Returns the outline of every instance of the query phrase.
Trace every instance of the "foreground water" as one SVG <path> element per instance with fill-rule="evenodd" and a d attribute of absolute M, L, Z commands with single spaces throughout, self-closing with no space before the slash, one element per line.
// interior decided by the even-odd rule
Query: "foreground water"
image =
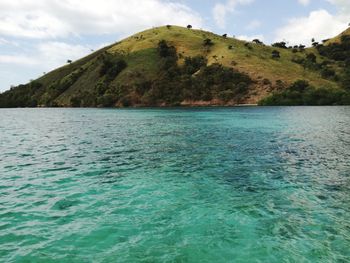
<path fill-rule="evenodd" d="M 350 107 L 307 107 L 293 108 L 278 108 L 105 110 L 85 109 L 28 109 L 0 110 L 0 262 L 350 262 Z"/>

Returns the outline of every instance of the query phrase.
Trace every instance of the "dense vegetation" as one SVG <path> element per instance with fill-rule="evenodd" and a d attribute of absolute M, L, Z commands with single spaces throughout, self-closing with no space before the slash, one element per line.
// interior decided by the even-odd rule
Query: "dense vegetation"
<path fill-rule="evenodd" d="M 19 85 L 18 87 L 14 87 L 7 91 L 1 94 L 0 99 L 0 107 L 36 107 L 40 105 L 43 105 L 51 107 L 57 106 L 55 103 L 55 99 L 61 94 L 63 93 L 76 82 L 79 77 L 83 74 L 84 70 L 83 68 L 79 68 L 61 79 L 52 83 L 46 87 L 42 86 L 44 85 L 38 81 L 32 81 L 28 84 L 24 85 Z"/>
<path fill-rule="evenodd" d="M 318 44 L 317 49 L 320 55 L 339 62 L 339 66 L 342 68 L 340 80 L 342 85 L 344 89 L 350 90 L 350 35 L 344 35 L 340 37 L 340 42 L 338 43 L 339 42 L 332 43 L 328 45 L 319 45 Z"/>
<path fill-rule="evenodd" d="M 20 85 L 17 87 L 13 87 L 8 91 L 5 92 L 1 94 L 0 99 L 0 107 L 36 107 L 38 104 L 37 100 L 38 98 L 37 93 L 43 85 L 37 82 L 32 82 L 26 85 Z"/>
<path fill-rule="evenodd" d="M 158 43 L 157 53 L 158 57 L 157 67 L 158 71 L 154 79 L 150 81 L 140 76 L 135 77 L 140 80 L 132 86 L 125 83 L 117 85 L 110 85 L 112 79 L 118 75 L 109 76 L 108 73 L 116 64 L 126 65 L 121 59 L 117 59 L 115 63 L 104 63 L 103 73 L 107 73 L 107 78 L 105 77 L 96 84 L 96 94 L 81 94 L 77 97 L 73 97 L 72 105 L 76 106 L 98 106 L 109 107 L 114 105 L 118 105 L 126 107 L 132 105 L 154 106 L 163 105 L 179 105 L 182 101 L 189 100 L 200 101 L 198 100 L 209 101 L 213 99 L 218 99 L 227 102 L 234 99 L 238 99 L 245 94 L 252 80 L 246 75 L 232 69 L 224 67 L 218 64 L 213 64 L 207 67 L 207 61 L 203 56 L 189 57 L 185 57 L 183 66 L 179 66 L 178 61 L 178 56 L 175 47 L 169 45 L 163 40 Z M 96 101 L 90 101 L 90 104 L 85 102 L 88 97 L 97 97 Z M 116 66 L 121 70 L 125 67 Z M 122 71 L 115 71 L 117 73 Z"/>
<path fill-rule="evenodd" d="M 286 89 L 280 92 L 273 94 L 262 100 L 259 104 L 265 106 L 290 106 L 313 105 L 319 106 L 324 105 L 350 105 L 350 92 L 340 89 L 334 89 L 322 87 L 318 88 L 313 87 L 306 81 L 302 80 L 298 80 Z"/>

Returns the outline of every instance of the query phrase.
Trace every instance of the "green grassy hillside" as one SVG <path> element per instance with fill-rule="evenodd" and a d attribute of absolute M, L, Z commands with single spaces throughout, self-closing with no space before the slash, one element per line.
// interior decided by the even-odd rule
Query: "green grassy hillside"
<path fill-rule="evenodd" d="M 257 42 L 247 42 L 209 32 L 174 26 L 165 26 L 144 31 L 98 51 L 84 58 L 55 70 L 28 84 L 19 86 L 0 95 L 0 107 L 56 106 L 134 106 L 187 105 L 217 105 L 256 104 L 271 94 L 285 90 L 297 80 L 306 80 L 312 87 L 325 88 L 338 91 L 343 89 L 337 76 L 342 73 L 343 67 L 339 63 L 319 54 L 317 48 L 281 48 L 268 46 Z M 325 70 L 335 71 L 334 75 L 323 74 Z M 162 51 L 160 43 L 163 39 L 165 44 Z"/>

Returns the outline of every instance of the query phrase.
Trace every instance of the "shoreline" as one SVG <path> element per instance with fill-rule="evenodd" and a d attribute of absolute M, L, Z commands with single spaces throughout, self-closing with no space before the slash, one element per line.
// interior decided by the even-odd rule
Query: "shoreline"
<path fill-rule="evenodd" d="M 185 106 L 181 105 L 175 106 L 141 106 L 119 107 L 72 107 L 68 106 L 52 107 L 40 106 L 42 107 L 14 107 L 0 108 L 0 109 L 191 109 L 196 108 L 200 109 L 209 108 L 215 109 L 216 108 L 267 108 L 274 107 L 272 108 L 283 107 L 338 107 L 350 107 L 350 105 L 288 105 L 290 106 L 284 105 L 273 105 L 269 106 L 254 104 L 239 104 L 235 105 L 197 105 Z"/>

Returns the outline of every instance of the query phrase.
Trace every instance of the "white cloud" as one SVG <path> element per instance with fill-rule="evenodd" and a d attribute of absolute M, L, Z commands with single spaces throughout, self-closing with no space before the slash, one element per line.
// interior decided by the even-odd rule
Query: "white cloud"
<path fill-rule="evenodd" d="M 13 41 L 8 40 L 3 38 L 0 38 L 0 45 L 7 45 L 14 46 L 18 46 L 18 43 Z"/>
<path fill-rule="evenodd" d="M 66 43 L 60 42 L 48 42 L 39 45 L 38 50 L 38 54 L 42 61 L 45 61 L 45 65 L 47 69 L 54 68 L 59 66 L 65 63 L 68 59 L 73 61 L 82 57 L 90 53 L 90 48 L 86 46 L 78 45 L 71 45 Z"/>
<path fill-rule="evenodd" d="M 350 0 L 326 0 L 337 8 L 337 12 L 334 14 L 332 14 L 326 10 L 322 9 L 313 11 L 306 17 L 299 17 L 290 19 L 286 25 L 281 28 L 277 30 L 275 40 L 276 41 L 284 40 L 291 41 L 290 44 L 297 44 L 301 43 L 306 44 L 310 44 L 311 37 L 319 41 L 333 37 L 341 33 L 347 28 L 350 21 Z M 301 3 L 304 0 L 300 0 Z"/>
<path fill-rule="evenodd" d="M 226 19 L 227 15 L 234 12 L 237 5 L 244 5 L 252 3 L 255 0 L 227 0 L 227 2 L 223 4 L 224 3 L 217 3 L 214 7 L 213 12 L 213 16 L 216 23 L 218 27 L 224 29 L 226 25 Z"/>
<path fill-rule="evenodd" d="M 298 0 L 299 3 L 305 6 L 309 5 L 311 1 L 312 0 Z"/>
<path fill-rule="evenodd" d="M 90 47 L 79 45 L 72 45 L 62 42 L 49 41 L 40 44 L 36 47 L 28 54 L 24 52 L 17 54 L 12 54 L 0 55 L 0 76 L 1 81 L 0 92 L 10 87 L 10 85 L 16 85 L 20 83 L 27 83 L 30 79 L 34 79 L 40 76 L 43 72 L 47 72 L 53 69 L 63 65 L 67 62 L 68 58 L 73 61 L 87 55 L 91 52 Z M 97 48 L 100 45 L 96 45 Z"/>
<path fill-rule="evenodd" d="M 318 41 L 336 36 L 346 29 L 350 18 L 350 13 L 340 13 L 333 15 L 325 10 L 321 9 L 319 10 L 313 11 L 306 17 L 293 18 L 288 21 L 287 25 L 277 30 L 275 40 L 276 41 L 284 40 L 289 42 L 290 45 L 303 43 L 308 45 L 311 43 L 311 39 L 314 38 Z M 344 8 L 349 6 L 345 5 Z M 341 2 L 340 0 L 337 2 Z"/>
<path fill-rule="evenodd" d="M 89 53 L 91 48 L 98 49 L 103 46 L 96 44 L 90 46 L 69 44 L 72 38 L 78 37 L 82 41 L 95 43 L 99 40 L 105 43 L 110 41 L 114 37 L 125 36 L 155 26 L 169 24 L 184 25 L 190 24 L 196 27 L 203 27 L 203 21 L 201 16 L 185 5 L 174 0 L 130 0 L 126 1 L 121 0 L 11 0 L 0 0 L 0 46 L 8 46 L 0 51 L 0 88 L 8 87 L 10 83 L 15 84 L 28 81 L 29 74 L 33 79 L 39 73 L 50 70 L 64 64 L 68 59 L 75 60 Z M 4 73 L 5 69 L 12 69 L 17 78 Z"/>
<path fill-rule="evenodd" d="M 66 37 L 72 35 L 94 35 L 118 33 L 129 33 L 154 26 L 168 24 L 175 24 L 184 25 L 191 24 L 196 27 L 202 26 L 202 21 L 201 17 L 185 5 L 167 1 L 155 0 L 130 0 L 126 1 L 120 0 L 106 0 L 102 1 L 94 0 L 53 0 L 49 1 L 45 0 L 11 0 L 11 1 L 0 1 L 0 35 L 6 35 L 18 37 L 43 38 L 53 38 Z"/>
<path fill-rule="evenodd" d="M 240 35 L 236 37 L 237 39 L 247 41 L 251 41 L 255 39 L 259 39 L 260 41 L 264 41 L 264 36 L 260 34 L 261 35 L 250 35 L 252 36 L 244 35 Z"/>
<path fill-rule="evenodd" d="M 79 45 L 72 45 L 62 42 L 46 42 L 38 45 L 38 47 L 33 50 L 32 54 L 22 54 L 0 55 L 0 65 L 6 65 L 13 64 L 21 66 L 36 66 L 42 70 L 49 70 L 60 66 L 64 64 L 68 59 L 75 60 L 89 54 L 90 50 L 88 47 Z"/>
<path fill-rule="evenodd" d="M 30 66 L 37 65 L 38 63 L 39 62 L 35 59 L 29 56 L 23 55 L 0 55 L 0 64 L 16 64 Z"/>

